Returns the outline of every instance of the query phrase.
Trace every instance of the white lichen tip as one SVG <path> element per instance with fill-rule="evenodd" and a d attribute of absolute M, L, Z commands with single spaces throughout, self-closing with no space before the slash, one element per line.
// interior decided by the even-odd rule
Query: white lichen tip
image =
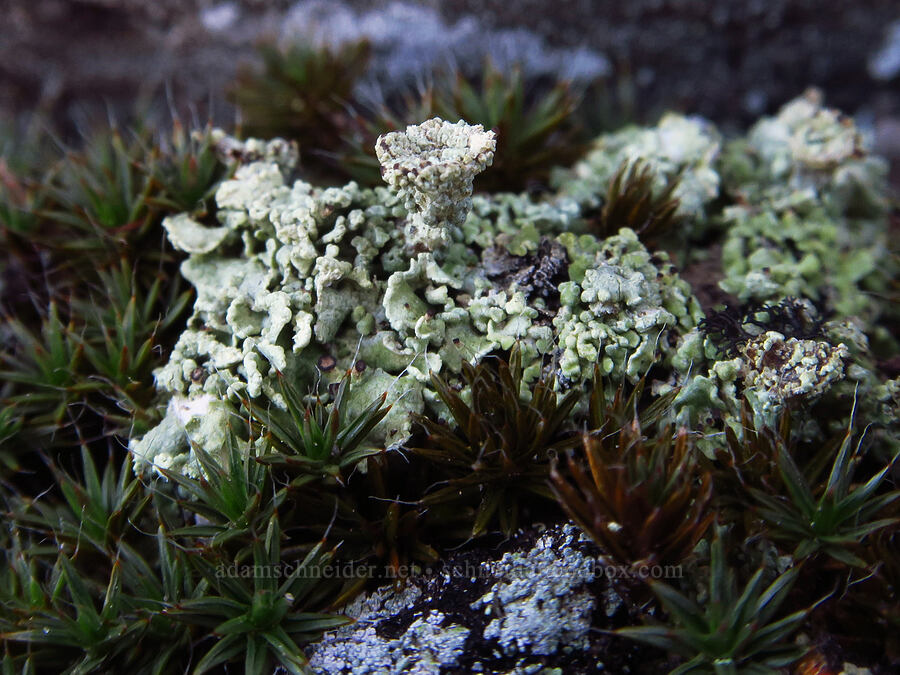
<path fill-rule="evenodd" d="M 496 136 L 492 131 L 485 131 L 482 125 L 468 125 L 462 120 L 454 124 L 436 117 L 418 125 L 411 125 L 403 132 L 393 132 L 380 136 L 375 147 L 384 180 L 400 195 L 411 215 L 407 228 L 407 242 L 411 247 L 435 250 L 448 245 L 451 231 L 462 226 L 471 205 L 472 184 L 476 175 L 492 164 L 496 145 Z"/>
<path fill-rule="evenodd" d="M 435 178 L 471 179 L 491 164 L 496 146 L 495 134 L 491 131 L 485 132 L 482 125 L 469 125 L 461 120 L 454 124 L 435 117 L 419 125 L 409 125 L 405 131 L 393 132 L 380 136 L 376 145 L 376 154 L 382 166 L 382 175 L 387 182 L 398 189 L 409 184 L 414 184 L 424 190 L 429 190 Z"/>

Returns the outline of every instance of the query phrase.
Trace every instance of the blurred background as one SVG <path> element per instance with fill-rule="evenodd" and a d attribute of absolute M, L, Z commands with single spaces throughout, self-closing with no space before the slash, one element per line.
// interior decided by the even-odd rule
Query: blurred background
<path fill-rule="evenodd" d="M 9 135 L 52 133 L 65 143 L 75 140 L 100 122 L 170 124 L 172 115 L 200 124 L 210 120 L 231 130 L 239 119 L 251 131 L 278 131 L 241 108 L 241 89 L 265 73 L 265 48 L 285 51 L 297 45 L 337 50 L 367 41 L 363 66 L 331 72 L 339 79 L 334 91 L 346 94 L 345 107 L 372 109 L 388 102 L 396 110 L 397 97 L 428 86 L 436 73 L 460 73 L 478 81 L 487 58 L 502 73 L 519 63 L 528 90 L 563 79 L 574 84 L 587 112 L 582 125 L 593 133 L 625 121 L 651 122 L 666 108 L 706 116 L 727 131 L 747 127 L 756 117 L 773 111 L 811 85 L 821 88 L 828 104 L 858 116 L 880 152 L 897 165 L 900 154 L 900 5 L 894 0 L 847 2 L 804 0 L 638 0 L 627 2 L 580 0 L 428 0 L 421 2 L 334 0 L 3 0 L 4 27 L 0 33 L 0 127 Z"/>

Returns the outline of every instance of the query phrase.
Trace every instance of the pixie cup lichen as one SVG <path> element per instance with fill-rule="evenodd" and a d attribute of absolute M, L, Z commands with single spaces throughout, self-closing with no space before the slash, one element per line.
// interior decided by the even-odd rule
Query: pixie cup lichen
<path fill-rule="evenodd" d="M 376 155 L 381 164 L 382 176 L 389 186 L 398 192 L 410 214 L 406 227 L 406 243 L 413 250 L 437 251 L 450 244 L 452 232 L 461 229 L 470 208 L 474 177 L 492 164 L 496 145 L 495 134 L 491 131 L 485 132 L 482 125 L 469 125 L 462 121 L 452 124 L 436 117 L 418 125 L 411 125 L 403 132 L 392 132 L 379 137 L 376 146 Z"/>

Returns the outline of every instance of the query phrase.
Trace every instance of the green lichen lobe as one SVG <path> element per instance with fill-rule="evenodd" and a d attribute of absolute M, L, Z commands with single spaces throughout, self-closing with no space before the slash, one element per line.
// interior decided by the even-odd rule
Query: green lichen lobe
<path fill-rule="evenodd" d="M 197 222 L 184 214 L 167 219 L 165 226 L 173 246 L 189 254 L 181 273 L 198 291 L 193 313 L 168 362 L 154 374 L 161 398 L 189 405 L 208 396 L 236 408 L 243 397 L 283 407 L 276 376 L 280 371 L 302 391 L 334 383 L 351 368 L 350 406 L 359 409 L 386 391 L 395 405 L 370 438 L 371 444 L 400 445 L 410 437 L 415 413 L 448 418 L 430 382 L 432 372 L 459 386 L 462 364 L 518 345 L 523 364 L 523 398 L 538 377 L 553 368 L 561 392 L 585 384 L 598 363 L 602 374 L 635 382 L 650 371 L 655 395 L 680 388 L 670 415 L 713 440 L 723 423 L 739 432 L 741 398 L 748 396 L 756 414 L 769 418 L 791 400 L 817 398 L 858 386 L 862 406 L 883 418 L 896 418 L 893 392 L 877 375 L 869 342 L 884 343 L 885 330 L 872 323 L 894 312 L 885 299 L 895 264 L 888 255 L 882 162 L 869 156 L 853 124 L 806 96 L 760 123 L 744 138 L 725 142 L 708 122 L 669 114 L 655 128 L 626 130 L 598 138 L 591 154 L 573 168 L 556 172 L 557 192 L 543 196 L 472 193 L 474 177 L 490 165 L 497 139 L 480 127 L 434 119 L 379 138 L 377 150 L 388 188 L 362 189 L 356 183 L 324 188 L 290 178 L 296 158 L 286 143 L 219 139 L 217 146 L 236 158 L 234 174 L 217 188 L 217 225 Z M 586 233 L 591 216 L 608 196 L 609 181 L 625 162 L 647 162 L 658 190 L 677 178 L 679 206 L 686 237 L 716 237 L 722 242 L 722 288 L 741 302 L 776 302 L 789 296 L 811 299 L 834 312 L 836 329 L 815 338 L 760 331 L 725 359 L 697 327 L 705 312 L 674 264 L 692 260 L 690 252 L 651 250 L 625 226 L 605 239 Z M 205 434 L 169 407 L 162 426 L 131 445 L 143 463 L 193 467 L 188 441 Z M 863 335 L 856 326 L 876 326 Z"/>

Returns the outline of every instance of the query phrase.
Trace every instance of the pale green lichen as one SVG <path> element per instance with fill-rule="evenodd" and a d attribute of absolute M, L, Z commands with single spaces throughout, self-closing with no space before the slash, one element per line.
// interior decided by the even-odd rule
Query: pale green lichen
<path fill-rule="evenodd" d="M 166 415 L 161 423 L 154 428 L 141 439 L 132 443 L 131 448 L 137 463 L 193 476 L 200 475 L 200 468 L 191 450 L 192 442 L 197 445 L 214 459 L 224 463 L 227 459 L 224 455 L 229 427 L 236 412 L 230 404 L 207 394 L 190 398 L 174 396 L 170 399 Z"/>
<path fill-rule="evenodd" d="M 554 235 L 552 268 L 563 277 L 562 288 L 544 284 L 543 295 L 558 293 L 566 303 L 559 309 L 537 294 L 526 279 L 501 286 L 490 279 L 482 261 L 490 253 L 465 245 L 463 230 L 457 230 L 439 262 L 432 251 L 409 255 L 401 224 L 407 215 L 394 193 L 384 190 L 360 190 L 353 182 L 341 188 L 318 189 L 299 180 L 289 187 L 276 164 L 261 162 L 241 166 L 216 192 L 221 229 L 190 224 L 191 256 L 182 264 L 182 273 L 198 290 L 193 313 L 167 364 L 155 374 L 159 390 L 188 399 L 208 394 L 230 399 L 264 397 L 282 406 L 274 375 L 279 371 L 301 383 L 315 380 L 317 359 L 327 353 L 343 366 L 321 376 L 328 382 L 358 360 L 368 367 L 354 375 L 352 402 L 394 388 L 403 398 L 377 430 L 371 442 L 398 444 L 411 434 L 411 415 L 430 407 L 442 411 L 430 384 L 430 372 L 459 373 L 463 361 L 476 361 L 493 350 L 521 343 L 526 385 L 539 375 L 546 356 L 558 356 L 564 380 L 579 384 L 591 375 L 591 359 L 603 354 L 605 372 L 624 372 L 637 379 L 657 357 L 668 355 L 679 333 L 694 326 L 700 315 L 698 305 L 663 254 L 650 254 L 629 230 L 603 242 L 564 231 L 572 222 L 571 206 L 533 205 L 527 197 L 501 196 L 497 206 L 482 209 L 482 213 L 530 213 L 539 230 Z M 166 455 L 188 451 L 182 443 L 176 449 L 166 435 L 131 442 L 149 462 L 154 455 L 149 446 Z M 543 259 L 507 254 L 509 266 L 541 266 Z M 511 242 L 510 232 L 498 231 L 491 242 L 491 251 Z M 170 236 L 179 241 L 189 238 L 173 225 Z M 212 243 L 204 244 L 200 235 L 209 229 Z"/>
<path fill-rule="evenodd" d="M 827 215 L 812 193 L 801 192 L 792 194 L 789 202 L 767 202 L 754 206 L 735 206 L 724 209 L 723 218 L 728 227 L 722 253 L 722 261 L 726 276 L 719 286 L 744 302 L 751 300 L 770 301 L 792 296 L 801 296 L 825 301 L 843 316 L 864 314 L 875 318 L 882 310 L 867 291 L 872 284 L 884 286 L 884 271 L 880 266 L 890 264 L 881 240 L 857 247 L 850 245 L 842 231 L 844 225 Z"/>
<path fill-rule="evenodd" d="M 742 182 L 741 193 L 752 198 L 753 192 L 768 191 L 784 194 L 812 189 L 834 216 L 851 212 L 876 214 L 887 209 L 885 185 L 887 167 L 884 160 L 870 155 L 868 145 L 851 119 L 823 106 L 821 93 L 813 89 L 783 107 L 775 117 L 762 119 L 751 129 L 744 146 L 757 166 Z"/>
<path fill-rule="evenodd" d="M 433 371 L 456 385 L 462 365 L 518 343 L 524 370 L 523 397 L 540 373 L 556 372 L 560 390 L 583 385 L 598 363 L 602 374 L 637 380 L 653 368 L 652 389 L 657 395 L 680 387 L 670 415 L 702 433 L 726 424 L 740 434 L 740 399 L 747 393 L 756 415 L 768 418 L 788 400 L 859 393 L 860 407 L 890 425 L 895 396 L 877 375 L 868 343 L 884 334 L 861 334 L 853 316 L 870 322 L 893 311 L 879 296 L 892 272 L 885 245 L 884 187 L 881 163 L 869 157 L 854 127 L 808 97 L 788 105 L 777 117 L 760 122 L 747 138 L 724 144 L 709 123 L 672 114 L 655 128 L 628 130 L 599 138 L 589 156 L 571 170 L 556 172 L 559 191 L 539 199 L 523 194 L 471 195 L 473 177 L 490 163 L 495 138 L 478 127 L 433 120 L 381 139 L 378 150 L 390 188 L 362 189 L 355 183 L 323 189 L 291 178 L 296 158 L 288 143 L 238 142 L 217 136 L 220 149 L 238 164 L 216 193 L 218 226 L 200 223 L 183 214 L 165 220 L 172 245 L 189 254 L 181 273 L 198 290 L 193 312 L 166 365 L 155 373 L 158 391 L 171 402 L 161 426 L 131 443 L 141 467 L 154 463 L 188 470 L 195 465 L 187 438 L 212 449 L 217 436 L 175 409 L 212 398 L 236 409 L 241 398 L 261 398 L 282 407 L 276 375 L 280 371 L 301 390 L 336 382 L 351 368 L 350 408 L 359 409 L 386 391 L 395 405 L 369 442 L 397 446 L 410 437 L 414 412 L 448 417 L 429 380 Z M 677 177 L 681 216 L 690 235 L 714 225 L 723 231 L 723 288 L 743 300 L 778 300 L 790 294 L 815 299 L 838 311 L 826 337 L 814 341 L 758 336 L 768 347 L 750 340 L 734 358 L 724 359 L 696 327 L 704 312 L 666 253 L 648 250 L 629 228 L 603 240 L 585 233 L 590 212 L 604 202 L 609 180 L 623 163 L 641 159 L 651 165 L 658 190 Z M 790 352 L 783 367 L 773 363 L 772 350 Z M 710 432 L 700 443 L 714 444 L 722 438 Z"/>
<path fill-rule="evenodd" d="M 262 161 L 275 164 L 284 171 L 290 171 L 296 167 L 299 161 L 299 149 L 296 141 L 289 141 L 279 138 L 268 140 L 252 138 L 241 140 L 227 134 L 222 129 L 213 129 L 210 133 L 210 140 L 215 151 L 220 160 L 230 166 Z"/>
<path fill-rule="evenodd" d="M 515 194 L 501 193 L 494 195 L 475 195 L 472 199 L 472 208 L 462 228 L 463 241 L 466 245 L 488 249 L 499 241 L 508 252 L 514 255 L 525 255 L 536 250 L 541 236 L 576 230 L 582 227 L 581 208 L 575 199 L 562 196 L 539 202 Z"/>
<path fill-rule="evenodd" d="M 553 322 L 561 353 L 559 364 L 562 375 L 570 380 L 583 381 L 592 373 L 594 363 L 599 361 L 602 374 L 626 375 L 633 380 L 640 378 L 655 362 L 670 365 L 678 335 L 692 329 L 702 316 L 702 311 L 688 284 L 678 277 L 666 254 L 648 252 L 631 229 L 622 229 L 620 233 L 601 242 L 589 236 L 576 237 L 568 232 L 558 238 L 567 248 L 571 260 L 570 279 L 561 290 L 561 307 Z"/>
<path fill-rule="evenodd" d="M 827 397 L 827 405 L 853 406 L 858 419 L 865 419 L 873 425 L 867 434 L 888 458 L 899 451 L 896 434 L 900 421 L 888 390 L 892 381 L 882 382 L 877 373 L 867 338 L 855 320 L 827 321 L 822 328 L 823 339 L 800 339 L 765 330 L 737 346 L 737 354 L 732 358 L 721 358 L 712 342 L 699 331 L 688 333 L 680 343 L 673 358 L 674 371 L 669 382 L 654 382 L 654 393 L 658 395 L 677 390 L 672 409 L 678 422 L 701 432 L 697 446 L 708 454 L 725 447 L 723 434 L 712 431 L 716 426 L 727 425 L 739 440 L 745 436 L 741 416 L 742 400 L 748 402 L 755 427 L 775 425 L 779 415 L 791 408 L 797 410 Z M 850 421 L 848 416 L 822 418 L 800 417 L 793 424 L 795 434 L 807 440 L 818 440 L 843 435 Z"/>
<path fill-rule="evenodd" d="M 409 125 L 405 132 L 392 132 L 379 137 L 376 144 L 376 154 L 381 166 L 382 177 L 400 196 L 410 214 L 406 229 L 407 243 L 411 249 L 434 251 L 444 248 L 451 242 L 451 235 L 462 226 L 470 207 L 474 177 L 492 163 L 496 144 L 495 134 L 490 131 L 485 132 L 481 125 L 468 125 L 462 121 L 452 124 L 436 117 L 418 125 Z"/>
<path fill-rule="evenodd" d="M 218 217 L 228 235 L 213 232 L 216 247 L 200 246 L 182 266 L 182 275 L 197 288 L 197 299 L 187 329 L 176 343 L 168 364 L 155 373 L 158 389 L 191 400 L 207 394 L 235 401 L 242 396 L 266 396 L 277 405 L 281 401 L 274 377 L 277 370 L 291 377 L 311 383 L 315 362 L 353 311 L 360 307 L 371 314 L 379 304 L 381 292 L 371 271 L 389 243 L 399 246 L 393 221 L 386 223 L 397 200 L 386 191 L 362 191 L 353 183 L 341 188 L 318 189 L 299 181 L 288 187 L 277 163 L 257 162 L 239 167 L 233 178 L 222 183 L 217 192 Z M 183 445 L 175 448 L 167 436 L 150 444 L 146 438 L 131 444 L 144 460 L 186 451 Z M 177 240 L 181 234 L 176 226 L 168 228 Z M 175 424 L 170 410 L 164 424 Z"/>
<path fill-rule="evenodd" d="M 822 106 L 820 93 L 813 91 L 783 107 L 777 116 L 759 121 L 746 138 L 730 143 L 720 163 L 726 191 L 736 196 L 738 202 L 724 209 L 721 220 L 727 230 L 723 246 L 724 290 L 744 300 L 777 300 L 791 295 L 823 300 L 842 316 L 864 315 L 870 322 L 892 310 L 878 298 L 898 271 L 896 261 L 890 257 L 887 237 L 886 162 L 868 154 L 867 147 L 852 121 Z"/>
<path fill-rule="evenodd" d="M 554 173 L 552 181 L 561 194 L 572 198 L 584 209 L 595 209 L 601 206 L 608 194 L 610 181 L 623 164 L 632 164 L 638 161 L 645 162 L 654 175 L 654 189 L 661 193 L 670 182 L 677 179 L 678 184 L 672 196 L 679 200 L 678 214 L 685 217 L 685 225 L 694 235 L 706 228 L 706 209 L 720 194 L 720 181 L 715 165 L 722 143 L 720 135 L 710 123 L 704 120 L 672 113 L 664 114 L 657 127 L 647 128 L 632 127 L 598 138 L 589 154 L 571 170 L 560 170 Z"/>
<path fill-rule="evenodd" d="M 165 218 L 162 223 L 167 233 L 169 240 L 176 249 L 189 253 L 208 253 L 216 249 L 228 235 L 229 231 L 228 227 L 206 227 L 192 219 L 189 214 L 182 213 L 175 216 Z"/>

